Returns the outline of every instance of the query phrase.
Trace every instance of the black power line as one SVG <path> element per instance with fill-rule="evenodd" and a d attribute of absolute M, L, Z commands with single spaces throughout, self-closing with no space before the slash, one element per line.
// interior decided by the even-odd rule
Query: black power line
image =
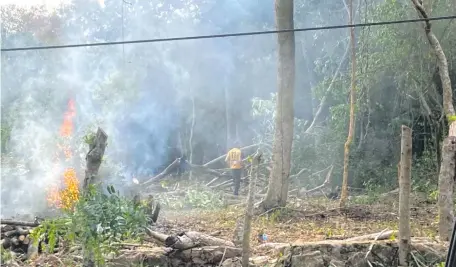
<path fill-rule="evenodd" d="M 384 25 L 399 24 L 429 21 L 456 19 L 456 15 L 435 17 L 424 19 L 424 18 L 404 20 L 391 21 L 377 22 L 354 24 L 337 25 L 306 28 L 289 29 L 281 30 L 257 31 L 249 32 L 233 33 L 221 34 L 205 35 L 181 37 L 162 38 L 128 41 L 106 42 L 83 44 L 58 45 L 50 46 L 21 47 L 19 48 L 9 48 L 1 49 L 1 52 L 21 51 L 30 50 L 58 49 L 63 48 L 89 47 L 96 46 L 104 46 L 126 44 L 151 43 L 159 42 L 180 41 L 186 40 L 207 39 L 231 37 L 246 36 L 260 35 L 281 33 L 290 32 L 298 32 L 313 31 L 337 29 L 356 27 L 363 27 Z"/>

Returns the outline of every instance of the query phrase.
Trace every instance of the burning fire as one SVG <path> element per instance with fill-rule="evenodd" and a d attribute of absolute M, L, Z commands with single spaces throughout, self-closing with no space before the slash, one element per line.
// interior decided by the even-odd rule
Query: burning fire
<path fill-rule="evenodd" d="M 61 209 L 68 210 L 72 210 L 75 204 L 79 198 L 79 181 L 77 177 L 76 172 L 73 168 L 66 168 L 63 174 L 63 180 L 64 188 L 60 190 L 59 186 L 55 186 L 50 189 L 48 193 L 47 200 L 50 205 Z M 68 108 L 64 115 L 64 120 L 61 126 L 60 130 L 60 134 L 63 138 L 63 144 L 58 144 L 58 148 L 63 152 L 66 161 L 68 161 L 72 158 L 72 154 L 71 149 L 69 143 L 73 130 L 73 118 L 75 115 L 75 109 L 74 102 L 71 98 L 68 103 Z M 57 155 L 57 161 L 59 158 Z"/>

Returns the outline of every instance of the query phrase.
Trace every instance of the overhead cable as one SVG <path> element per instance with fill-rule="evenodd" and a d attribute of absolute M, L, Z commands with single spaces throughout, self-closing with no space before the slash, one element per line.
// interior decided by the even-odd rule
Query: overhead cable
<path fill-rule="evenodd" d="M 1 49 L 1 52 L 10 52 L 17 51 L 36 50 L 55 49 L 70 48 L 85 47 L 106 46 L 128 44 L 150 43 L 165 42 L 178 41 L 219 38 L 234 37 L 261 35 L 274 34 L 290 32 L 297 32 L 316 31 L 338 29 L 348 28 L 355 27 L 353 28 L 364 27 L 398 24 L 421 22 L 428 21 L 432 21 L 456 19 L 456 15 L 451 15 L 449 16 L 444 16 L 428 18 L 422 18 L 403 20 L 376 22 L 354 24 L 350 24 L 326 26 L 277 30 L 259 31 L 232 33 L 191 36 L 179 37 L 161 38 L 125 41 L 109 42 L 104 42 L 81 44 L 56 45 L 48 46 L 39 46 L 27 47 L 9 48 Z"/>

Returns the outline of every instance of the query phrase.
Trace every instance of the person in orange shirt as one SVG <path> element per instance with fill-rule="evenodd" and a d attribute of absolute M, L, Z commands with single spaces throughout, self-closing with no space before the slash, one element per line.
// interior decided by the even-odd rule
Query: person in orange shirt
<path fill-rule="evenodd" d="M 239 147 L 239 142 L 236 141 L 233 146 L 231 150 L 229 150 L 225 159 L 225 160 L 229 165 L 231 172 L 234 184 L 234 195 L 238 196 L 239 192 L 241 179 L 242 169 L 242 155 L 241 151 Z"/>

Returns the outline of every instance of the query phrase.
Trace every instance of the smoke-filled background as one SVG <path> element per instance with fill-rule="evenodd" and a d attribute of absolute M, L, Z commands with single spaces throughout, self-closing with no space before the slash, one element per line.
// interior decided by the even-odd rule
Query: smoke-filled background
<path fill-rule="evenodd" d="M 67 167 L 74 167 L 81 181 L 88 147 L 83 138 L 100 127 L 108 134 L 108 145 L 100 173 L 102 179 L 119 187 L 128 187 L 134 177 L 142 181 L 158 173 L 176 158 L 186 154 L 194 164 L 202 164 L 225 153 L 236 139 L 244 146 L 260 142 L 272 145 L 273 115 L 275 106 L 277 47 L 275 34 L 168 42 L 10 52 L 1 52 L 2 165 L 1 196 L 2 216 L 37 213 L 47 208 L 46 193 L 53 185 L 62 181 L 62 172 Z M 424 170 L 416 170 L 425 179 L 435 174 L 438 166 L 436 154 L 442 125 L 439 121 L 441 88 L 435 77 L 435 62 L 422 56 L 429 49 L 423 40 L 421 24 L 357 29 L 358 68 L 358 88 L 357 125 L 350 178 L 352 187 L 391 187 L 395 184 L 399 126 L 403 123 L 414 125 L 415 159 L 424 161 Z M 2 5 L 1 48 L 90 43 L 267 30 L 274 29 L 274 0 L 71 0 L 52 6 Z M 292 174 L 304 169 L 292 184 L 306 186 L 319 184 L 321 179 L 313 174 L 332 164 L 336 166 L 334 173 L 334 185 L 340 182 L 343 144 L 348 123 L 348 97 L 350 60 L 348 54 L 348 29 L 296 33 L 295 135 Z M 349 16 L 344 1 L 329 0 L 325 1 L 295 0 L 295 27 L 307 27 L 346 24 Z M 356 1 L 356 22 L 382 21 L 417 17 L 407 1 L 368 2 Z M 435 31 L 445 37 L 442 41 L 450 61 L 454 61 L 452 40 L 448 35 L 455 27 L 444 22 L 435 22 Z M 62 137 L 61 130 L 69 103 L 74 103 L 71 137 Z M 443 15 L 446 5 L 441 0 L 434 10 L 435 15 Z M 69 160 L 62 154 L 62 146 L 70 148 L 72 156 Z M 321 99 L 325 99 L 319 117 L 315 118 Z M 408 68 L 408 74 L 399 73 Z M 430 112 L 423 113 L 427 105 Z"/>

